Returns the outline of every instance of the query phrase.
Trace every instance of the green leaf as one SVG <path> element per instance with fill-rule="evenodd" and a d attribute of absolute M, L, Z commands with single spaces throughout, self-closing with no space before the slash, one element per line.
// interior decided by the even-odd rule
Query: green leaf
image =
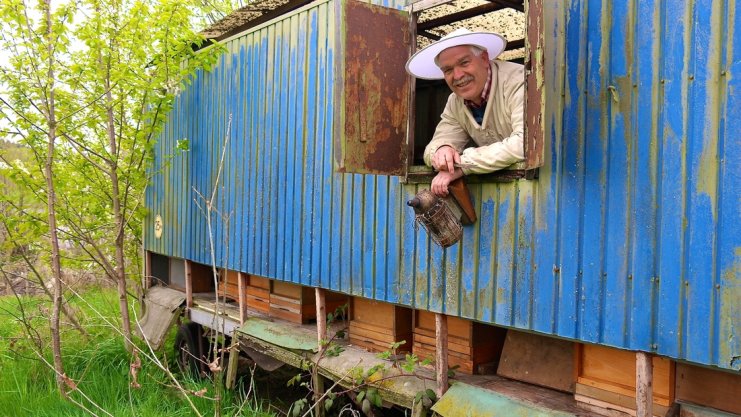
<path fill-rule="evenodd" d="M 433 390 L 428 388 L 428 389 L 425 390 L 425 394 L 430 400 L 435 401 L 437 400 L 436 394 Z"/>
<path fill-rule="evenodd" d="M 184 139 L 178 140 L 176 142 L 176 150 L 184 152 L 186 152 L 190 150 L 190 146 L 189 141 L 187 138 L 182 138 Z"/>
<path fill-rule="evenodd" d="M 365 397 L 366 393 L 364 390 L 360 390 L 356 398 L 357 402 L 362 402 Z"/>
<path fill-rule="evenodd" d="M 326 410 L 332 409 L 331 408 L 333 404 L 333 400 L 328 398 L 324 402 L 324 406 Z"/>
<path fill-rule="evenodd" d="M 370 401 L 367 398 L 362 401 L 361 411 L 366 415 L 370 414 L 371 409 L 371 405 Z"/>
<path fill-rule="evenodd" d="M 377 390 L 374 389 L 371 396 L 370 392 L 368 396 L 369 397 L 371 402 L 377 407 L 382 407 L 382 399 L 380 395 Z"/>

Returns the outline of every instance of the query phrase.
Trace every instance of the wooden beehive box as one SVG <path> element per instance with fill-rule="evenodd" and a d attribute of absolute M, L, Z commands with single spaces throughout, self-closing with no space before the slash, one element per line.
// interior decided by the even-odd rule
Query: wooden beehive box
<path fill-rule="evenodd" d="M 350 311 L 349 337 L 350 343 L 373 352 L 381 352 L 389 350 L 391 345 L 397 342 L 406 342 L 397 348 L 397 352 L 408 352 L 411 346 L 412 334 L 412 310 L 407 308 L 383 302 L 356 297 L 352 297 Z"/>
<path fill-rule="evenodd" d="M 456 317 L 447 316 L 448 336 L 448 363 L 449 367 L 459 366 L 455 371 L 467 374 L 474 374 L 479 373 L 479 367 L 486 364 L 499 362 L 506 335 L 506 329 L 491 326 Z M 421 359 L 435 359 L 436 349 L 435 314 L 427 311 L 416 310 L 414 314 L 414 321 L 413 352 Z M 496 369 L 494 365 L 490 368 Z"/>
<path fill-rule="evenodd" d="M 314 288 L 280 281 L 273 281 L 269 304 L 269 314 L 270 316 L 301 324 L 316 320 L 316 297 Z M 347 296 L 342 294 L 325 291 L 325 306 L 327 312 L 332 312 L 342 305 L 347 303 Z"/>
<path fill-rule="evenodd" d="M 220 273 L 219 287 L 218 292 L 219 296 L 228 298 L 229 299 L 237 301 L 239 300 L 239 272 L 231 270 L 221 270 Z"/>
<path fill-rule="evenodd" d="M 741 378 L 741 373 L 735 372 L 728 372 L 681 363 L 676 363 L 676 397 L 677 401 L 687 402 L 719 410 L 736 415 L 741 415 Z"/>
<path fill-rule="evenodd" d="M 577 346 L 575 399 L 579 401 L 598 406 L 615 409 L 635 415 L 636 403 L 635 393 L 636 389 L 636 353 L 602 346 L 581 344 Z M 657 416 L 664 416 L 674 401 L 675 373 L 675 364 L 669 359 L 653 356 L 653 414 Z"/>
<path fill-rule="evenodd" d="M 247 307 L 268 315 L 270 311 L 271 280 L 267 278 L 253 275 L 249 275 L 247 279 L 246 294 L 246 301 Z"/>

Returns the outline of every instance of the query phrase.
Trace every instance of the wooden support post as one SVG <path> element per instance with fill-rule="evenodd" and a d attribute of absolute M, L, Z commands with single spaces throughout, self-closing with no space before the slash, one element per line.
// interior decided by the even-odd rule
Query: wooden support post
<path fill-rule="evenodd" d="M 243 272 L 238 272 L 238 285 L 239 301 L 240 325 L 244 324 L 247 318 L 248 313 L 247 308 L 246 292 L 247 286 L 247 274 L 241 273 Z"/>
<path fill-rule="evenodd" d="M 151 287 L 152 283 L 152 273 L 151 256 L 151 252 L 144 250 L 144 275 L 142 284 L 145 291 Z"/>
<path fill-rule="evenodd" d="M 184 259 L 185 265 L 185 281 L 186 303 L 186 308 L 191 309 L 193 305 L 193 289 L 192 282 L 191 265 L 190 261 Z"/>
<path fill-rule="evenodd" d="M 447 316 L 436 312 L 435 316 L 436 338 L 436 371 L 437 391 L 438 399 L 448 390 L 448 339 Z"/>
<path fill-rule="evenodd" d="M 317 338 L 318 347 L 321 352 L 322 349 L 322 341 L 327 338 L 326 313 L 326 307 L 325 290 L 320 288 L 315 288 L 316 308 Z"/>
<path fill-rule="evenodd" d="M 239 351 L 239 347 L 238 343 L 234 337 L 232 341 L 229 352 L 228 365 L 226 371 L 225 385 L 227 389 L 233 389 L 235 385 L 236 378 L 238 365 Z"/>
<path fill-rule="evenodd" d="M 325 290 L 320 288 L 315 288 L 316 312 L 317 341 L 319 352 L 322 352 L 323 348 L 323 341 L 326 341 L 327 336 L 326 313 L 326 305 Z M 322 399 L 324 394 L 324 386 L 322 376 L 319 374 L 318 369 L 314 368 L 313 373 L 313 378 L 314 400 L 318 403 L 316 407 L 316 417 L 322 417 L 326 415 Z"/>
<path fill-rule="evenodd" d="M 636 417 L 651 417 L 653 408 L 653 391 L 652 358 L 650 354 L 643 352 L 636 352 Z"/>
<path fill-rule="evenodd" d="M 324 403 L 323 399 L 324 393 L 324 382 L 323 378 L 316 367 L 316 365 L 312 373 L 312 383 L 314 391 L 314 401 L 317 403 L 315 409 L 315 417 L 324 417 L 326 414 L 324 407 Z"/>

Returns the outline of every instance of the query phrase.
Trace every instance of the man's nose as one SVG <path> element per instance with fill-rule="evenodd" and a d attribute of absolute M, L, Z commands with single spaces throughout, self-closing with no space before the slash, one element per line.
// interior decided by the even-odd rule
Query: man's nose
<path fill-rule="evenodd" d="M 465 75 L 464 71 L 459 67 L 458 68 L 457 66 L 453 68 L 453 71 L 454 79 L 457 80 L 461 78 Z"/>

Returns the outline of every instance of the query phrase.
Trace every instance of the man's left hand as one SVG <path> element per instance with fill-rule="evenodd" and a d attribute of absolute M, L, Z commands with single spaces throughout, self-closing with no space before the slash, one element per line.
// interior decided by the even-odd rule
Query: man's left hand
<path fill-rule="evenodd" d="M 463 176 L 463 171 L 459 168 L 455 168 L 452 173 L 445 171 L 440 171 L 433 179 L 431 185 L 431 191 L 436 195 L 440 197 L 445 197 L 449 194 L 448 188 L 449 184 L 453 181 Z"/>

